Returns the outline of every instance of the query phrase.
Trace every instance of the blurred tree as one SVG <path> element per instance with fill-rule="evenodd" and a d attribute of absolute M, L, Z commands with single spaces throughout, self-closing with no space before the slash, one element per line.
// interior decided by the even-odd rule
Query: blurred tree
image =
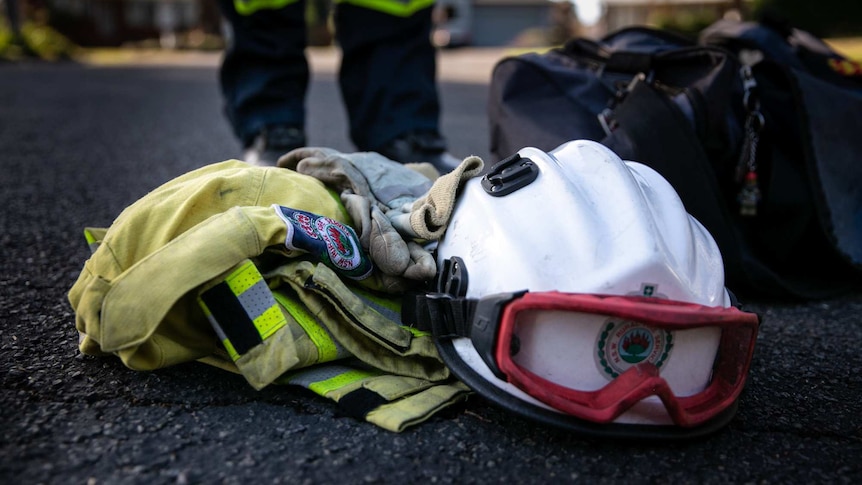
<path fill-rule="evenodd" d="M 649 22 L 659 28 L 664 30 L 668 30 L 684 36 L 696 38 L 699 32 L 713 23 L 720 18 L 719 14 L 711 10 L 706 9 L 702 10 L 692 10 L 681 12 L 661 12 L 651 15 Z"/>
<path fill-rule="evenodd" d="M 782 20 L 794 27 L 808 31 L 819 37 L 834 37 L 862 35 L 862 1 L 856 0 L 819 0 L 815 1 L 807 0 L 754 0 L 753 11 L 754 18 L 765 15 Z"/>

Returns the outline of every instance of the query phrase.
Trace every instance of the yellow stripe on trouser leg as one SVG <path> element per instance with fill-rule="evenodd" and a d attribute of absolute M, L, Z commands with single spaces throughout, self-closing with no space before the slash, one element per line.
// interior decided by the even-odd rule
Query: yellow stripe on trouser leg
<path fill-rule="evenodd" d="M 260 10 L 276 10 L 297 2 L 299 0 L 234 0 L 234 7 L 237 13 L 244 16 L 248 16 Z"/>

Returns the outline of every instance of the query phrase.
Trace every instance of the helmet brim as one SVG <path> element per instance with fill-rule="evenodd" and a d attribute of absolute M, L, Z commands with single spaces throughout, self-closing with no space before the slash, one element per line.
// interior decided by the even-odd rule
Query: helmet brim
<path fill-rule="evenodd" d="M 675 441 L 695 439 L 714 434 L 729 423 L 736 414 L 738 407 L 738 399 L 710 420 L 695 427 L 687 428 L 671 425 L 624 424 L 617 423 L 603 424 L 591 422 L 544 408 L 521 399 L 499 388 L 465 362 L 456 349 L 452 339 L 435 339 L 439 354 L 454 375 L 474 391 L 498 407 L 531 420 L 556 428 L 572 432 L 584 437 L 604 439 L 649 440 Z"/>

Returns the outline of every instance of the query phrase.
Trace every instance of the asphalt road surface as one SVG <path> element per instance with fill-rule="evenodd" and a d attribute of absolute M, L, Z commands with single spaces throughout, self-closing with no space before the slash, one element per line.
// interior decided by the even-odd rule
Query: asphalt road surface
<path fill-rule="evenodd" d="M 511 416 L 477 396 L 397 435 L 338 413 L 333 403 L 296 387 L 275 387 L 256 392 L 241 378 L 195 362 L 145 374 L 126 369 L 118 359 L 79 356 L 74 316 L 65 296 L 89 253 L 81 235 L 83 226 L 107 226 L 122 209 L 165 181 L 202 165 L 240 155 L 221 113 L 214 56 L 195 60 L 145 62 L 137 65 L 0 64 L 0 242 L 3 251 L 0 272 L 0 483 L 125 483 L 571 483 L 860 483 L 862 474 L 862 294 L 816 302 L 745 302 L 765 317 L 750 375 L 736 418 L 718 434 L 690 442 L 674 443 L 587 439 Z M 442 56 L 444 128 L 455 154 L 488 156 L 486 111 L 488 57 L 472 60 L 468 50 Z M 325 54 L 315 66 L 316 74 L 308 104 L 310 143 L 349 151 L 344 114 Z"/>

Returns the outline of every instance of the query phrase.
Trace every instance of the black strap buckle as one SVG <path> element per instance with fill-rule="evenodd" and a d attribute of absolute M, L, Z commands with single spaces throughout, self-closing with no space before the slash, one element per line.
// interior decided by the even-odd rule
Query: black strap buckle
<path fill-rule="evenodd" d="M 466 296 L 469 279 L 464 261 L 459 257 L 456 256 L 449 259 L 444 260 L 436 279 L 436 292 L 446 294 L 456 297 L 462 297 Z"/>

